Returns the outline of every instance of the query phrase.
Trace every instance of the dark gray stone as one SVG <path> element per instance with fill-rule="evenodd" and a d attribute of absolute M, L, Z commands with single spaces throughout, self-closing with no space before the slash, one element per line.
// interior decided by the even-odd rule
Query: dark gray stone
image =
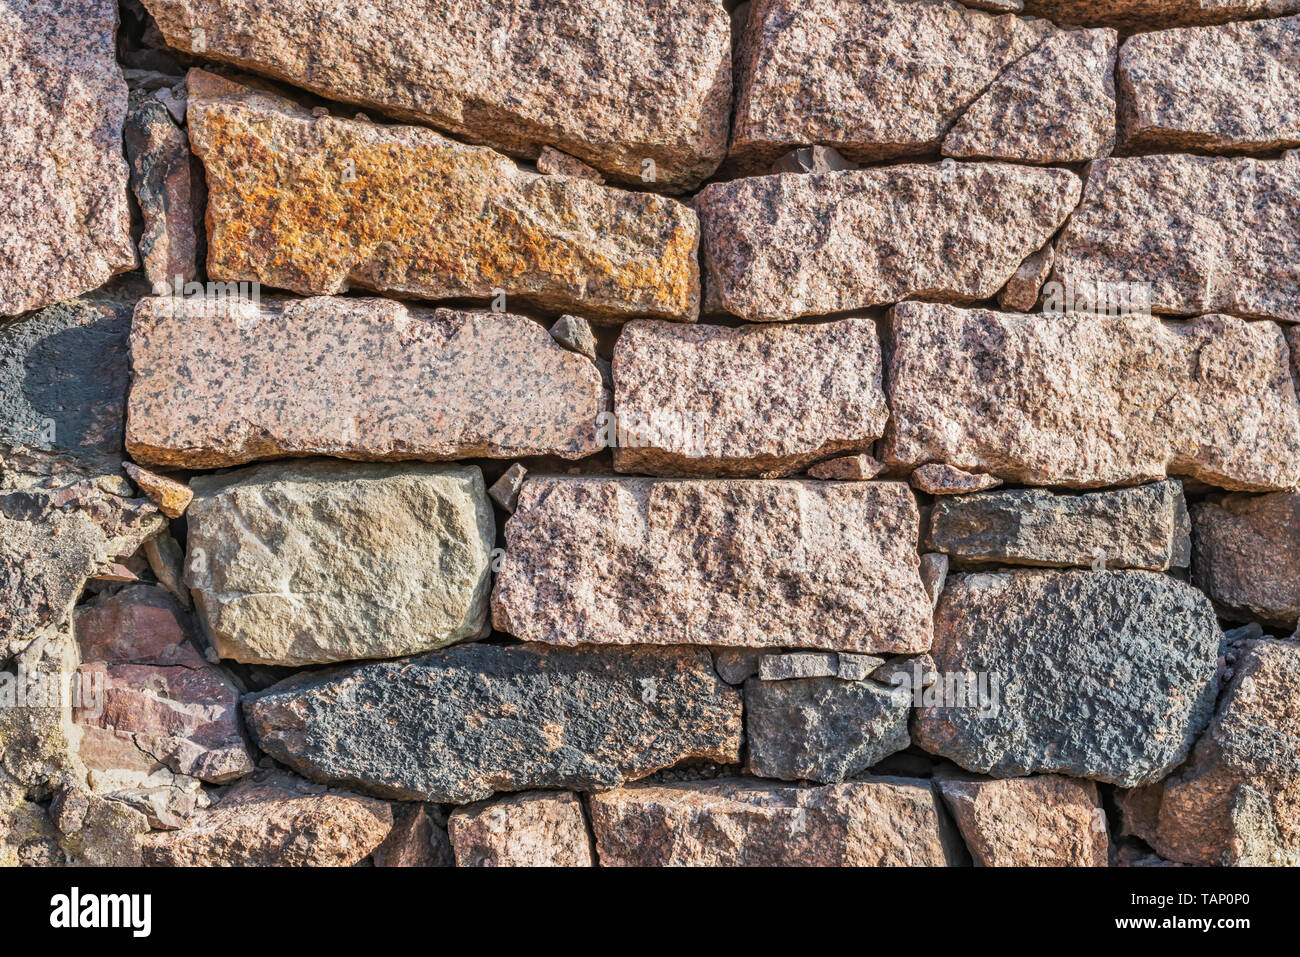
<path fill-rule="evenodd" d="M 308 777 L 389 798 L 464 804 L 498 792 L 542 788 L 589 790 L 615 787 L 690 758 L 737 764 L 742 734 L 740 693 L 717 678 L 708 650 L 682 647 L 609 647 L 594 656 L 589 648 L 557 648 L 528 644 L 508 646 L 468 644 L 414 658 L 304 674 L 244 698 L 244 716 L 263 751 Z"/>

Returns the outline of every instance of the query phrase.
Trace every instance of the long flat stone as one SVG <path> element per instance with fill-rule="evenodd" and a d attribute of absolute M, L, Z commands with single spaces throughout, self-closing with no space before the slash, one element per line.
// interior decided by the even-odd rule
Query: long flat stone
<path fill-rule="evenodd" d="M 371 0 L 312 8 L 309 17 L 293 0 L 148 0 L 146 4 L 169 46 L 286 81 L 329 98 L 380 110 L 396 117 L 429 124 L 460 139 L 533 159 L 548 145 L 573 155 L 618 180 L 640 184 L 648 173 L 655 188 L 690 190 L 716 169 L 725 151 L 731 94 L 730 33 L 727 14 L 715 0 L 664 0 L 651 4 L 630 0 L 594 4 L 571 0 L 538 3 L 527 0 Z"/>
<path fill-rule="evenodd" d="M 527 479 L 506 530 L 506 551 L 497 573 L 493 597 L 494 627 L 527 640 L 563 645 L 685 644 L 902 653 L 926 651 L 930 645 L 931 606 L 919 573 L 917 505 L 903 483 L 835 483 L 789 480 L 678 480 L 550 476 Z"/>
<path fill-rule="evenodd" d="M 608 401 L 598 368 L 587 359 L 558 345 L 538 322 L 516 314 L 422 309 L 383 299 L 331 297 L 253 302 L 216 296 L 208 298 L 153 297 L 139 303 L 131 333 L 132 377 L 126 443 L 133 458 L 143 463 L 207 469 L 284 456 L 324 455 L 358 460 L 446 459 L 554 454 L 573 459 L 599 451 L 598 420 Z"/>
<path fill-rule="evenodd" d="M 1077 204 L 1081 183 L 1072 171 L 996 163 L 959 163 L 950 159 L 941 164 L 914 164 L 813 174 L 780 174 L 709 184 L 695 197 L 702 230 L 708 305 L 757 322 L 862 309 L 916 296 L 952 302 L 970 302 L 991 297 L 1013 277 L 1025 258 L 1041 249 Z"/>
<path fill-rule="evenodd" d="M 188 127 L 192 148 L 204 165 L 208 191 L 208 278 L 223 282 L 253 281 L 307 295 L 334 294 L 357 288 L 430 299 L 518 300 L 540 308 L 614 320 L 636 316 L 693 321 L 699 310 L 698 219 L 687 205 L 650 192 L 630 192 L 571 177 L 547 176 L 522 170 L 509 158 L 490 149 L 458 143 L 424 127 L 394 126 L 317 114 L 277 94 L 194 69 L 188 74 Z"/>
<path fill-rule="evenodd" d="M 742 736 L 740 693 L 716 677 L 708 650 L 683 648 L 613 648 L 593 657 L 589 649 L 557 649 L 528 644 L 505 646 L 472 643 L 410 659 L 373 663 L 325 673 L 304 673 L 244 699 L 244 714 L 261 750 L 309 777 L 390 798 L 462 804 L 487 798 L 494 792 L 549 788 L 588 790 L 616 787 L 692 757 L 737 764 Z"/>
<path fill-rule="evenodd" d="M 821 459 L 845 453 L 866 452 L 883 432 L 888 415 L 880 379 L 881 357 L 875 324 L 870 318 L 851 318 L 823 324 L 729 327 L 641 321 L 627 324 L 616 343 L 613 362 L 615 417 L 628 438 L 614 449 L 617 471 L 660 475 L 775 476 L 792 474 Z"/>
<path fill-rule="evenodd" d="M 1058 240 L 1051 279 L 1069 289 L 1098 284 L 1147 284 L 1150 310 L 1162 314 L 1197 315 L 1215 312 L 1300 323 L 1300 300 L 1294 292 L 1300 284 L 1300 151 L 1292 150 L 1279 159 L 1256 159 L 1165 154 L 1101 159 L 1091 164 L 1079 208 L 1069 219 Z"/>
<path fill-rule="evenodd" d="M 1192 509 L 1194 547 L 1193 580 L 1214 601 L 1224 617 L 1293 628 L 1300 617 L 1300 492 L 1280 492 L 1263 495 L 1234 494 L 1199 502 Z"/>
<path fill-rule="evenodd" d="M 1300 482 L 1300 412 L 1283 336 L 1277 325 L 1214 314 L 1176 323 L 1140 316 L 1111 317 L 1082 312 L 1046 317 L 922 303 L 901 303 L 893 309 L 893 346 L 888 372 L 891 425 L 878 451 L 886 459 L 911 466 L 939 462 L 1025 484 L 1083 488 L 1141 483 L 1182 475 L 1229 489 L 1264 491 L 1289 488 Z"/>
<path fill-rule="evenodd" d="M 1211 718 L 1218 689 L 1217 662 L 1224 640 L 1208 598 L 1189 585 L 1154 572 L 1020 571 L 950 576 L 937 606 L 933 657 L 939 677 L 912 718 L 912 740 L 926 751 L 948 758 L 969 771 L 1007 778 L 1050 771 L 1127 786 L 1157 781 L 1182 762 Z"/>
<path fill-rule="evenodd" d="M 1300 11 L 1300 0 L 1024 0 L 1024 12 L 1030 15 L 1049 18 L 1057 22 L 1093 26 L 1108 26 L 1134 30 L 1151 30 L 1182 26 L 1222 23 L 1278 15 Z"/>

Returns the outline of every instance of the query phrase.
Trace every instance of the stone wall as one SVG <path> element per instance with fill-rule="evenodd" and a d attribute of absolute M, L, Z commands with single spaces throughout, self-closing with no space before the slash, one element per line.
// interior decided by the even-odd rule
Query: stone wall
<path fill-rule="evenodd" d="M 264 0 L 48 0 L 0 5 L 0 125 L 7 142 L 0 181 L 0 858 L 5 864 L 594 865 L 1300 865 L 1300 0 L 609 0 L 361 0 L 333 5 Z"/>

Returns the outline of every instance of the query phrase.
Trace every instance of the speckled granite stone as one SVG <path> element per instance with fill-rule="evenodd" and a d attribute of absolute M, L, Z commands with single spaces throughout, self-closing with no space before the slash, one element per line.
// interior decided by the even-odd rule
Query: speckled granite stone
<path fill-rule="evenodd" d="M 597 4 L 574 0 L 436 0 L 373 0 L 313 6 L 308 16 L 294 0 L 146 0 L 169 45 L 287 81 L 329 98 L 375 108 L 400 118 L 427 123 L 462 139 L 533 159 L 549 144 L 622 181 L 641 184 L 652 160 L 656 189 L 689 190 L 715 170 L 725 151 L 731 92 L 728 14 L 716 0 L 614 0 Z"/>
<path fill-rule="evenodd" d="M 131 239 L 127 168 L 121 145 L 128 90 L 114 56 L 118 11 L 117 0 L 48 0 L 4 4 L 0 27 L 0 127 L 5 133 L 5 147 L 0 153 L 0 315 L 13 315 L 71 298 L 100 286 L 116 274 L 134 268 L 138 259 Z"/>
<path fill-rule="evenodd" d="M 820 315 L 890 303 L 913 296 L 964 303 L 991 297 L 1013 276 L 1025 258 L 1043 246 L 1077 204 L 1081 183 L 1069 170 L 948 161 L 940 164 L 910 165 L 805 175 L 779 174 L 710 184 L 696 196 L 711 302 L 742 318 L 758 321 Z"/>
<path fill-rule="evenodd" d="M 511 314 L 422 309 L 383 299 L 323 297 L 299 300 L 265 300 L 259 306 L 239 299 L 158 297 L 140 302 L 131 335 L 133 381 L 128 404 L 127 445 L 133 458 L 147 464 L 208 468 L 270 458 L 319 454 L 360 460 L 439 459 L 556 454 L 570 459 L 599 451 L 598 418 L 608 403 L 598 368 L 588 359 L 557 344 L 537 321 Z"/>
<path fill-rule="evenodd" d="M 570 792 L 534 791 L 457 808 L 448 818 L 448 829 L 457 867 L 586 867 L 596 865 L 580 797 Z"/>
<path fill-rule="evenodd" d="M 1265 495 L 1233 494 L 1197 503 L 1192 509 L 1194 550 L 1194 582 L 1214 600 L 1222 615 L 1235 620 L 1260 622 L 1294 629 L 1300 616 L 1300 492 L 1279 492 Z"/>
<path fill-rule="evenodd" d="M 1110 317 L 1079 313 L 1048 317 L 903 302 L 893 309 L 893 348 L 886 377 L 893 419 L 878 450 L 886 461 L 911 465 L 937 461 L 1023 483 L 1081 488 L 1131 484 L 1182 475 L 1230 489 L 1265 491 L 1290 488 L 1300 480 L 1300 406 L 1290 377 L 1284 340 L 1277 325 L 1212 314 L 1185 322 L 1164 322 L 1151 317 Z"/>
<path fill-rule="evenodd" d="M 779 476 L 798 472 L 814 461 L 837 453 L 868 451 L 883 431 L 888 415 L 880 379 L 881 357 L 875 324 L 870 318 L 851 318 L 822 324 L 732 328 L 661 322 L 633 322 L 621 332 L 614 354 L 614 411 L 619 424 L 629 430 L 629 444 L 615 448 L 614 463 L 617 471 L 658 475 Z"/>
<path fill-rule="evenodd" d="M 1004 309 L 1025 312 L 1031 311 L 1036 307 L 1044 284 L 1050 274 L 1054 261 L 1055 250 L 1053 245 L 1049 244 L 1025 259 L 1003 289 L 998 292 L 997 299 L 999 306 Z"/>
<path fill-rule="evenodd" d="M 579 179 L 526 172 L 506 157 L 487 148 L 463 145 L 422 127 L 386 125 L 316 114 L 281 96 L 195 69 L 189 72 L 188 126 L 192 147 L 204 164 L 208 189 L 208 274 L 216 282 L 253 281 L 305 294 L 337 294 L 353 287 L 426 298 L 516 299 L 543 308 L 614 320 L 635 316 L 693 320 L 698 313 L 697 218 L 688 205 L 648 192 L 628 192 Z"/>
<path fill-rule="evenodd" d="M 1024 13 L 1048 18 L 1058 22 L 1094 26 L 1109 26 L 1135 30 L 1148 30 L 1191 25 L 1221 23 L 1258 17 L 1274 16 L 1300 11 L 1300 0 L 1024 0 Z"/>
<path fill-rule="evenodd" d="M 493 625 L 526 640 L 566 645 L 691 644 L 904 653 L 928 650 L 932 609 L 919 574 L 917 506 L 903 483 L 833 483 L 797 480 L 669 480 L 559 476 L 527 479 L 516 511 L 506 524 L 506 553 L 497 573 L 493 597 Z"/>
<path fill-rule="evenodd" d="M 1236 152 L 1267 152 L 1300 145 L 1300 16 L 1212 26 L 1150 32 L 1129 39 L 1121 50 L 1118 76 L 1121 92 L 1120 135 L 1125 149 L 1144 150 Z"/>
<path fill-rule="evenodd" d="M 1077 286 L 1099 283 L 1150 283 L 1150 308 L 1157 313 L 1196 315 L 1215 312 L 1300 323 L 1300 159 L 1300 150 L 1271 161 L 1168 154 L 1098 160 L 1091 165 L 1079 210 L 1070 217 L 1057 243 L 1052 279 Z"/>
<path fill-rule="evenodd" d="M 820 462 L 807 470 L 808 477 L 822 480 L 867 481 L 878 476 L 886 467 L 871 455 L 859 454 L 859 455 L 839 457 Z"/>
<path fill-rule="evenodd" d="M 968 472 L 950 465 L 931 463 L 922 465 L 915 469 L 909 478 L 910 484 L 917 489 L 935 496 L 962 495 L 996 488 L 1004 484 L 1002 480 L 987 474 Z"/>

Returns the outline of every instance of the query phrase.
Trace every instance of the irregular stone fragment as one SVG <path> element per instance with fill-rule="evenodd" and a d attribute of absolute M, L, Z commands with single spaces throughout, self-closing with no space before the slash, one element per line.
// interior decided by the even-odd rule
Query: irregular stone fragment
<path fill-rule="evenodd" d="M 754 0 L 736 57 L 736 110 L 727 165 L 746 175 L 764 171 L 780 154 L 812 143 L 833 147 L 852 161 L 872 161 L 937 153 L 944 135 L 964 109 L 979 97 L 1004 67 L 1028 53 L 1057 30 L 1050 22 L 991 16 L 951 2 L 916 2 L 912 0 Z"/>
<path fill-rule="evenodd" d="M 770 172 L 774 174 L 781 173 L 797 173 L 801 174 L 818 173 L 858 168 L 858 164 L 845 159 L 838 151 L 830 147 L 814 146 L 794 150 L 782 157 L 773 164 Z"/>
<path fill-rule="evenodd" d="M 595 337 L 590 324 L 583 318 L 571 315 L 562 315 L 551 327 L 549 331 L 552 338 L 566 348 L 585 356 L 593 362 L 598 360 Z"/>
<path fill-rule="evenodd" d="M 1107 820 L 1094 783 L 1055 775 L 1043 775 L 1020 779 L 996 780 L 967 779 L 951 776 L 936 778 L 936 785 L 954 819 L 977 866 L 1064 867 L 1108 867 L 1109 841 Z"/>
<path fill-rule="evenodd" d="M 125 147 L 131 170 L 131 188 L 140 208 L 144 223 L 139 248 L 146 277 L 156 294 L 183 294 L 185 285 L 198 278 L 199 237 L 195 229 L 203 210 L 201 173 L 191 155 L 186 135 L 173 120 L 166 106 L 156 98 L 138 91 L 131 95 L 125 130 Z"/>
<path fill-rule="evenodd" d="M 158 583 L 174 596 L 187 611 L 193 609 L 192 601 L 188 589 L 184 585 L 184 555 L 178 543 L 167 533 L 163 532 L 146 542 L 144 548 L 146 559 Z"/>
<path fill-rule="evenodd" d="M 910 484 L 919 490 L 937 496 L 960 495 L 978 492 L 999 487 L 1004 483 L 993 475 L 971 473 L 947 464 L 926 464 L 915 469 L 910 476 Z"/>
<path fill-rule="evenodd" d="M 938 500 L 932 509 L 928 545 L 960 562 L 974 563 L 989 562 L 1060 567 L 1137 568 L 1158 571 L 1189 566 L 1191 546 L 1189 523 L 1181 483 L 1172 480 L 1148 485 L 1076 495 L 1057 494 L 1037 488 L 989 492 Z"/>
<path fill-rule="evenodd" d="M 1243 621 L 1256 621 L 1289 628 L 1295 627 L 1300 616 L 1300 492 L 1281 492 L 1256 496 L 1236 494 L 1198 503 L 1192 508 L 1195 551 L 1193 566 L 1195 584 L 1208 594 L 1225 617 Z"/>
<path fill-rule="evenodd" d="M 1289 375 L 1287 351 L 1278 326 L 1214 314 L 1183 322 L 1164 322 L 1148 316 L 1112 317 L 1075 313 L 1050 318 L 902 302 L 893 309 L 893 346 L 888 374 L 891 424 L 878 450 L 885 461 L 907 465 L 940 462 L 1026 484 L 1081 488 L 1155 481 L 1170 475 L 1191 477 L 1223 488 L 1264 491 L 1289 488 L 1300 482 L 1300 405 Z"/>
<path fill-rule="evenodd" d="M 1023 8 L 1023 0 L 961 0 L 963 5 L 974 9 L 1000 13 L 1013 13 L 1020 12 Z"/>
<path fill-rule="evenodd" d="M 1070 217 L 1056 245 L 1053 279 L 1067 286 L 1145 284 L 1151 310 L 1158 313 L 1194 315 L 1217 312 L 1300 323 L 1300 299 L 1294 293 L 1300 282 L 1300 151 L 1292 151 L 1273 161 L 1169 154 L 1098 160 L 1091 165 L 1079 210 Z"/>
<path fill-rule="evenodd" d="M 1054 262 L 1055 248 L 1051 244 L 1027 257 L 997 296 L 999 306 L 1005 309 L 1024 312 L 1032 311 L 1037 305 L 1042 288 L 1049 275 Z"/>
<path fill-rule="evenodd" d="M 911 693 L 934 686 L 939 677 L 934 660 L 929 653 L 913 656 L 895 658 L 875 669 L 870 676 L 873 680 Z M 923 702 L 914 699 L 913 707 L 920 707 Z"/>
<path fill-rule="evenodd" d="M 831 783 L 845 780 L 911 744 L 907 728 L 912 696 L 874 681 L 846 681 L 831 677 L 810 677 L 784 681 L 748 680 L 745 685 L 746 740 L 748 745 L 747 772 L 758 777 Z"/>
<path fill-rule="evenodd" d="M 1042 248 L 1077 204 L 1081 181 L 1071 171 L 1004 164 L 947 162 L 943 164 L 907 165 L 800 176 L 765 176 L 709 184 L 697 196 L 710 294 L 721 308 L 748 320 L 768 321 L 866 308 L 916 296 L 960 303 L 989 298 L 1005 285 L 1028 255 Z M 891 2 L 889 8 L 916 5 Z"/>
<path fill-rule="evenodd" d="M 1041 164 L 1082 162 L 1110 154 L 1114 147 L 1116 98 L 1114 77 L 1118 34 L 1110 29 L 1064 31 L 1047 37 L 1039 46 L 1003 70 L 984 93 L 963 113 L 943 141 L 942 152 L 947 156 L 970 159 L 994 159 Z"/>
<path fill-rule="evenodd" d="M 520 794 L 459 808 L 449 816 L 448 828 L 458 867 L 589 867 L 595 864 L 580 799 L 573 793 L 539 791 Z"/>
<path fill-rule="evenodd" d="M 130 337 L 133 373 L 126 439 L 131 456 L 144 464 L 199 468 L 233 465 L 258 459 L 319 454 L 356 459 L 442 459 L 556 454 L 570 459 L 599 451 L 596 420 L 607 404 L 598 370 L 589 361 L 557 345 L 537 322 L 518 315 L 419 309 L 388 300 L 326 297 L 298 300 L 195 299 L 166 297 L 141 301 Z"/>
<path fill-rule="evenodd" d="M 547 145 L 566 152 L 618 180 L 678 191 L 690 190 L 715 170 L 725 151 L 731 93 L 728 16 L 715 0 L 665 0 L 650 6 L 636 2 L 591 4 L 573 0 L 537 4 L 526 0 L 440 0 L 432 6 L 395 0 L 366 0 L 343 7 L 314 8 L 309 17 L 291 0 L 147 0 L 168 46 L 278 78 L 326 97 L 432 125 L 459 138 L 532 159 Z"/>
<path fill-rule="evenodd" d="M 569 176 L 587 180 L 604 185 L 605 179 L 598 172 L 586 164 L 567 154 L 549 147 L 542 147 L 536 163 L 539 172 L 548 175 L 558 175 Z"/>
<path fill-rule="evenodd" d="M 143 859 L 148 866 L 317 866 L 348 867 L 364 859 L 385 840 L 394 823 L 389 804 L 369 798 L 332 791 L 295 780 L 290 775 L 276 774 L 262 779 L 250 779 L 226 793 L 212 808 L 200 814 L 185 829 L 153 832 L 144 838 Z"/>
<path fill-rule="evenodd" d="M 867 481 L 874 478 L 884 470 L 885 466 L 870 455 L 863 453 L 858 455 L 837 457 L 812 466 L 806 471 L 809 477 L 821 480 Z"/>
<path fill-rule="evenodd" d="M 803 678 L 834 676 L 838 671 L 838 656 L 832 652 L 798 652 L 794 653 L 764 654 L 759 663 L 759 676 L 761 681 L 779 681 Z"/>
<path fill-rule="evenodd" d="M 0 167 L 0 316 L 10 316 L 71 298 L 103 285 L 115 274 L 134 268 L 137 260 L 130 233 L 128 173 L 121 146 L 128 91 L 114 56 L 119 5 L 113 0 L 52 0 L 39 4 L 7 4 L 0 32 L 0 74 L 6 78 L 0 94 L 0 128 L 8 132 Z"/>
<path fill-rule="evenodd" d="M 387 838 L 373 851 L 373 862 L 375 867 L 454 867 L 454 858 L 446 827 L 437 820 L 441 815 L 434 806 L 404 802 L 392 805 L 394 824 Z"/>
<path fill-rule="evenodd" d="M 515 462 L 488 490 L 489 496 L 506 511 L 513 513 L 517 505 L 519 493 L 527 473 L 527 469 L 520 463 Z"/>
<path fill-rule="evenodd" d="M 926 553 L 921 556 L 921 575 L 927 591 L 931 597 L 932 603 L 937 604 L 947 577 L 949 565 L 949 558 L 947 554 L 937 553 Z"/>
<path fill-rule="evenodd" d="M 508 646 L 469 644 L 411 659 L 373 663 L 324 673 L 303 673 L 244 699 L 244 715 L 263 752 L 311 777 L 391 798 L 462 804 L 490 797 L 493 792 L 548 788 L 590 789 L 614 787 L 690 758 L 737 764 L 742 733 L 740 693 L 717 678 L 707 651 L 684 648 L 609 648 L 594 657 L 589 649 L 559 649 L 529 644 Z"/>
<path fill-rule="evenodd" d="M 829 483 L 805 481 L 699 481 L 547 476 L 526 481 L 517 510 L 506 525 L 506 552 L 498 570 L 493 597 L 494 627 L 527 640 L 561 644 L 687 644 L 906 653 L 929 649 L 931 607 L 920 578 L 916 551 L 918 512 L 910 491 L 900 483 Z"/>
<path fill-rule="evenodd" d="M 1199 739 L 1190 761 L 1162 783 L 1128 793 L 1129 823 L 1162 857 L 1197 865 L 1297 866 L 1300 862 L 1300 687 L 1300 648 L 1293 642 L 1267 639 L 1245 643 L 1237 660 L 1236 671 L 1205 734 Z M 1132 816 L 1134 796 L 1139 796 L 1148 807 Z"/>
<path fill-rule="evenodd" d="M 740 685 L 749 677 L 758 674 L 762 659 L 768 653 L 763 648 L 740 648 L 720 646 L 710 649 L 714 660 L 715 669 L 720 677 L 729 684 Z"/>
<path fill-rule="evenodd" d="M 220 656 L 244 662 L 296 666 L 351 659 L 406 655 L 485 635 L 494 521 L 479 468 L 459 466 L 398 466 L 320 462 L 265 465 L 192 480 L 196 497 L 189 510 L 187 581 L 213 646 Z"/>
<path fill-rule="evenodd" d="M 614 412 L 622 435 L 613 454 L 617 471 L 665 475 L 776 476 L 791 474 L 828 455 L 867 450 L 883 432 L 888 415 L 880 379 L 881 358 L 875 323 L 867 317 L 810 325 L 749 326 L 737 328 L 657 322 L 630 322 L 619 335 L 614 354 Z"/>
<path fill-rule="evenodd" d="M 188 127 L 192 147 L 204 164 L 208 191 L 208 273 L 217 281 L 254 281 L 308 295 L 341 293 L 352 287 L 429 298 L 516 299 L 544 309 L 571 310 L 610 321 L 639 316 L 693 321 L 699 312 L 698 222 L 691 208 L 655 193 L 623 191 L 568 177 L 553 177 L 523 171 L 501 153 L 451 141 L 426 128 L 389 126 L 313 114 L 290 100 L 195 69 L 189 73 Z"/>
<path fill-rule="evenodd" d="M 859 681 L 867 679 L 880 667 L 884 664 L 884 659 L 875 656 L 852 653 L 842 652 L 837 654 L 837 665 L 836 676 L 847 681 Z"/>
<path fill-rule="evenodd" d="M 1168 27 L 1220 23 L 1263 16 L 1273 16 L 1300 11 L 1300 0 L 1024 0 L 1025 13 L 1049 18 L 1057 22 L 1095 26 L 1109 26 L 1131 30 L 1163 29 Z"/>
<path fill-rule="evenodd" d="M 589 808 L 601 866 L 941 866 L 955 862 L 958 854 L 942 827 L 936 800 L 928 781 L 902 778 L 881 778 L 820 787 L 776 785 L 743 779 L 725 779 L 704 784 L 642 785 L 591 795 Z"/>
<path fill-rule="evenodd" d="M 169 518 L 179 518 L 184 512 L 193 497 L 193 493 L 186 484 L 142 468 L 131 462 L 123 462 L 123 468 L 136 486 L 158 505 L 160 511 Z"/>
<path fill-rule="evenodd" d="M 1222 636 L 1208 599 L 1193 587 L 1153 572 L 1023 571 L 950 576 L 937 610 L 933 657 L 940 677 L 913 720 L 912 737 L 923 749 L 947 758 L 970 771 L 1008 777 L 1053 771 L 1128 786 L 1159 780 L 1184 759 L 1211 716 L 1218 687 L 1216 671 Z"/>

